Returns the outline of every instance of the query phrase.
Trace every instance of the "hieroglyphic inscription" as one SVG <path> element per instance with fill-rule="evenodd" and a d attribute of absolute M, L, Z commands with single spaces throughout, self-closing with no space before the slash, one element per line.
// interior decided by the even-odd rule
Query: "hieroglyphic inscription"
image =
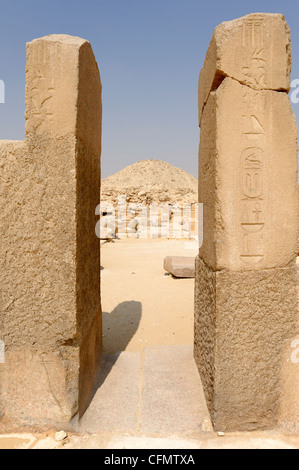
<path fill-rule="evenodd" d="M 242 72 L 244 78 L 248 84 L 256 88 L 266 88 L 266 62 L 265 37 L 265 26 L 263 23 L 262 19 L 257 17 L 253 19 L 249 19 L 243 22 L 242 29 L 242 43 L 244 50 L 244 54 Z"/>
<path fill-rule="evenodd" d="M 29 110 L 31 122 L 37 133 L 40 133 L 44 131 L 54 119 L 54 113 L 55 105 L 54 101 L 55 91 L 54 77 L 49 72 L 49 66 L 51 55 L 49 45 L 45 46 L 42 42 L 32 46 L 30 66 L 32 70 L 32 73 L 27 92 L 30 100 Z M 57 51 L 53 51 L 57 58 Z M 56 48 L 55 43 L 52 48 Z"/>
<path fill-rule="evenodd" d="M 241 261 L 244 266 L 249 265 L 255 265 L 259 263 L 263 260 L 265 253 L 265 232 L 267 204 L 264 187 L 265 179 L 266 165 L 265 126 L 263 121 L 264 97 L 260 92 L 251 90 L 244 87 L 243 92 L 243 117 L 242 144 L 240 162 L 240 172 L 239 176 L 240 184 L 240 191 L 239 196 L 241 209 L 240 213 L 241 239 L 240 253 Z"/>

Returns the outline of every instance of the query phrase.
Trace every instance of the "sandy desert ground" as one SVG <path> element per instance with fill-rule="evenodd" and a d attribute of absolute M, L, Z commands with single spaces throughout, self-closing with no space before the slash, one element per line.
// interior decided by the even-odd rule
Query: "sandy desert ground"
<path fill-rule="evenodd" d="M 193 313 L 194 279 L 175 279 L 163 270 L 163 260 L 167 255 L 192 256 L 197 255 L 196 242 L 191 241 L 158 239 L 137 240 L 127 239 L 102 245 L 102 285 L 104 352 L 111 353 L 125 350 L 130 351 L 141 351 L 145 346 L 156 345 L 190 345 L 193 341 Z"/>

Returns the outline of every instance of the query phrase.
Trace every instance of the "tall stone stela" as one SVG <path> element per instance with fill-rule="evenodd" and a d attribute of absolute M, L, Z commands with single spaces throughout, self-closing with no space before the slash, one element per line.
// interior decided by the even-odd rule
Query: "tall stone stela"
<path fill-rule="evenodd" d="M 26 140 L 22 142 L 0 141 L 0 201 L 1 213 L 0 236 L 0 290 L 0 338 L 5 344 L 5 363 L 0 365 L 0 410 L 2 429 L 5 424 L 41 426 L 56 426 L 67 423 L 77 414 L 82 415 L 87 405 L 95 375 L 100 363 L 102 344 L 100 292 L 100 246 L 94 230 L 96 223 L 95 210 L 100 198 L 101 112 L 101 84 L 99 71 L 89 42 L 79 38 L 62 35 L 53 35 L 32 41 L 27 46 L 26 94 Z"/>
<path fill-rule="evenodd" d="M 283 16 L 278 14 L 253 14 L 221 24 L 214 32 L 199 79 L 199 119 L 201 130 L 199 157 L 199 200 L 204 206 L 204 240 L 196 264 L 195 311 L 195 356 L 215 429 L 222 431 L 248 430 L 270 428 L 278 424 L 283 406 L 284 373 L 286 361 L 286 353 L 298 332 L 296 289 L 297 278 L 296 253 L 298 201 L 297 190 L 297 127 L 289 99 L 291 59 L 290 32 Z"/>

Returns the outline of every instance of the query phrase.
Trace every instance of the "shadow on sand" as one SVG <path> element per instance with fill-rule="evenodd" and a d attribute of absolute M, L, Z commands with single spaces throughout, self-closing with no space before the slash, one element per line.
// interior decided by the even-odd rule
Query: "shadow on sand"
<path fill-rule="evenodd" d="M 103 352 L 109 354 L 118 353 L 125 350 L 126 348 L 138 329 L 142 314 L 142 306 L 141 302 L 135 301 L 126 301 L 119 304 L 111 313 L 103 312 Z"/>

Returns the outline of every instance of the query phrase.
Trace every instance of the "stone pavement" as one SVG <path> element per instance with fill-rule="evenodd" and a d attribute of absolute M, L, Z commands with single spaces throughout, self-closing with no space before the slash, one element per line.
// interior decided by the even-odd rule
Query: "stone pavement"
<path fill-rule="evenodd" d="M 189 434 L 211 429 L 210 421 L 203 394 L 199 377 L 193 357 L 193 346 L 178 345 L 180 346 L 151 346 L 146 348 L 141 352 L 125 351 L 119 354 L 105 355 L 102 368 L 99 375 L 91 404 L 84 416 L 78 429 L 79 433 L 120 432 L 155 434 L 172 434 L 175 429 L 176 433 Z"/>
<path fill-rule="evenodd" d="M 125 351 L 118 353 L 105 355 L 101 371 L 97 378 L 94 394 L 89 407 L 79 426 L 62 442 L 56 441 L 54 432 L 45 435 L 19 434 L 0 436 L 0 449 L 8 448 L 33 449 L 191 449 L 299 449 L 299 437 L 282 435 L 275 431 L 267 432 L 235 433 L 220 435 L 212 430 L 200 380 L 193 357 L 191 345 L 148 346 L 142 351 Z"/>

